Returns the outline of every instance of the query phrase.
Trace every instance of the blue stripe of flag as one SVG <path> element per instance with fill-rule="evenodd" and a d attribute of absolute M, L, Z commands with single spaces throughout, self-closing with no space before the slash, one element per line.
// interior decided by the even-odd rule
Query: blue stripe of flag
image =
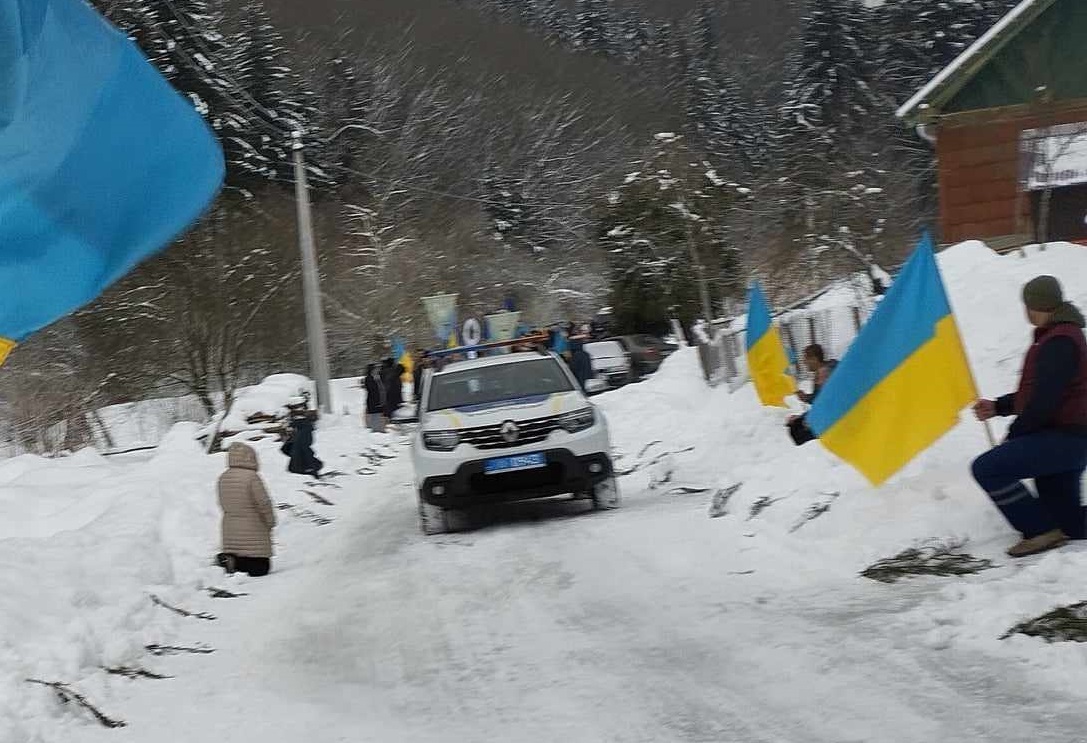
<path fill-rule="evenodd" d="M 130 41 L 81 0 L 0 0 L 0 336 L 19 340 L 85 304 L 144 259 L 166 246 L 203 213 L 218 191 L 225 173 L 221 148 L 191 102 L 174 91 Z"/>
<path fill-rule="evenodd" d="M 758 281 L 753 281 L 749 289 L 748 298 L 748 316 L 745 336 L 747 350 L 751 350 L 772 327 L 772 319 L 768 302 Z"/>
<path fill-rule="evenodd" d="M 931 237 L 926 231 L 914 253 L 827 383 L 808 415 L 808 422 L 813 431 L 821 435 L 851 410 L 877 385 L 885 379 L 907 359 L 935 336 L 937 322 L 952 312 L 935 260 L 935 247 Z"/>

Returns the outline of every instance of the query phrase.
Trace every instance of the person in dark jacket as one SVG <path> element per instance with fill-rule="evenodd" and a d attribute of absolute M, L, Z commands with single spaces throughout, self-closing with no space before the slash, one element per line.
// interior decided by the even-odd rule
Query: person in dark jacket
<path fill-rule="evenodd" d="M 570 368 L 575 378 L 583 391 L 588 392 L 586 385 L 593 376 L 592 361 L 591 356 L 585 351 L 583 342 L 580 340 L 572 340 L 570 343 Z"/>
<path fill-rule="evenodd" d="M 394 363 L 388 359 L 387 364 L 387 370 L 384 376 L 385 388 L 385 416 L 390 422 L 403 402 L 403 386 L 402 379 L 405 369 L 403 365 Z"/>
<path fill-rule="evenodd" d="M 304 402 L 298 405 L 289 406 L 289 455 L 288 471 L 295 474 L 308 475 L 319 479 L 323 462 L 317 458 L 313 450 L 316 411 L 309 410 Z M 288 450 L 288 446 L 284 446 L 285 454 Z"/>
<path fill-rule="evenodd" d="M 829 379 L 830 375 L 837 366 L 837 361 L 833 359 L 826 359 L 824 348 L 819 344 L 811 344 L 803 350 L 803 358 L 805 366 L 814 376 L 812 393 L 806 393 L 798 389 L 795 394 L 802 402 L 809 405 L 813 403 Z M 806 422 L 806 415 L 791 415 L 786 422 L 791 437 L 796 445 L 801 445 L 817 438 Z"/>
<path fill-rule="evenodd" d="M 1081 504 L 1081 480 L 1087 465 L 1087 341 L 1084 334 L 1085 319 L 1078 309 L 1064 300 L 1060 283 L 1052 276 L 1039 276 L 1024 286 L 1023 299 L 1030 323 L 1034 326 L 1033 342 L 1025 357 L 1017 391 L 994 400 L 982 399 L 973 406 L 976 417 L 983 422 L 997 416 L 1016 416 L 1003 443 L 978 457 L 972 464 L 972 475 L 1023 539 L 1006 552 L 1012 557 L 1022 557 L 1062 546 L 1069 539 L 1087 539 L 1084 509 Z M 1037 497 L 1027 488 L 1022 479 L 1034 479 Z"/>
<path fill-rule="evenodd" d="M 366 392 L 366 424 L 369 429 L 382 434 L 385 430 L 385 386 L 376 365 L 371 363 L 367 365 L 366 372 L 363 382 L 363 386 Z"/>

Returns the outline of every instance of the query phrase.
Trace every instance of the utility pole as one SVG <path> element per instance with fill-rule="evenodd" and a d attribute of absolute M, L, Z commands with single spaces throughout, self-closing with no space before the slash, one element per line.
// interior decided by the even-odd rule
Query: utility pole
<path fill-rule="evenodd" d="M 299 247 L 301 255 L 307 343 L 311 372 L 316 384 L 317 400 L 321 413 L 332 414 L 329 380 L 330 373 L 321 296 L 319 274 L 312 221 L 311 205 L 303 151 L 302 133 L 296 130 L 291 133 L 294 167 Z"/>
<path fill-rule="evenodd" d="M 691 260 L 698 274 L 699 291 L 703 314 L 711 335 L 713 334 L 712 323 L 714 314 L 709 293 L 705 267 L 700 258 L 694 239 L 694 229 L 688 213 L 685 217 L 687 222 L 686 229 L 686 240 Z"/>

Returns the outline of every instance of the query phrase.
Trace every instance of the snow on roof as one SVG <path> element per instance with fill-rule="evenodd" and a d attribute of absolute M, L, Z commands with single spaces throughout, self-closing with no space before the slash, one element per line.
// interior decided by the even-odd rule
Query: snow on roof
<path fill-rule="evenodd" d="M 897 118 L 908 118 L 919 109 L 927 108 L 929 99 L 946 87 L 954 84 L 957 78 L 965 72 L 968 65 L 988 51 L 994 53 L 1011 37 L 1006 35 L 1006 31 L 1030 13 L 1034 12 L 1039 13 L 1051 5 L 1056 0 L 1023 0 L 987 32 L 980 37 L 958 57 L 901 107 L 896 112 Z"/>

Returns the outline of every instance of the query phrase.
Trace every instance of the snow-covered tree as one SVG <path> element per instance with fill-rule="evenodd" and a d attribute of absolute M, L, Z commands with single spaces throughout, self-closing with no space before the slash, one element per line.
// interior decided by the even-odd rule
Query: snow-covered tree
<path fill-rule="evenodd" d="M 878 102 L 872 88 L 877 66 L 874 55 L 872 11 L 856 0 L 821 0 L 811 4 L 805 17 L 800 50 L 794 61 L 787 84 L 781 111 L 788 127 L 813 139 L 821 139 L 830 144 L 864 131 L 870 118 L 878 109 Z"/>
<path fill-rule="evenodd" d="M 878 11 L 883 40 L 882 56 L 885 61 L 884 80 L 885 90 L 901 104 L 959 55 L 974 41 L 988 30 L 1014 4 L 1013 0 L 888 0 Z"/>
<path fill-rule="evenodd" d="M 611 32 L 611 18 L 612 14 L 609 0 L 577 0 L 575 22 L 574 43 L 577 48 L 601 54 L 609 54 L 614 51 Z"/>
<path fill-rule="evenodd" d="M 178 91 L 190 99 L 221 140 L 228 165 L 228 184 L 247 188 L 268 180 L 289 180 L 290 132 L 299 123 L 305 124 L 305 94 L 296 87 L 297 79 L 289 68 L 282 38 L 272 25 L 262 3 L 223 4 L 209 0 L 93 0 L 100 9 L 139 44 L 149 58 Z"/>
<path fill-rule="evenodd" d="M 717 29 L 717 10 L 716 5 L 708 0 L 703 0 L 698 7 L 695 23 L 695 37 L 694 56 L 697 61 L 709 65 L 714 65 L 718 60 L 719 37 Z"/>
<path fill-rule="evenodd" d="M 652 153 L 607 196 L 598 225 L 598 241 L 608 254 L 616 325 L 624 330 L 661 331 L 674 315 L 687 323 L 704 314 L 704 302 L 716 303 L 740 290 L 743 282 L 738 272 L 739 254 L 727 237 L 729 209 L 739 197 L 736 185 L 720 179 L 712 169 L 689 150 L 683 138 L 667 132 L 656 135 Z"/>
<path fill-rule="evenodd" d="M 236 156 L 240 168 L 261 178 L 291 180 L 291 132 L 298 130 L 305 133 L 313 113 L 309 94 L 303 90 L 302 82 L 291 66 L 282 35 L 271 22 L 263 2 L 259 0 L 246 0 L 227 19 L 226 55 L 221 59 L 229 75 L 222 80 L 230 93 L 240 96 L 239 106 L 244 113 L 251 129 L 262 130 L 259 138 L 248 138 Z"/>
<path fill-rule="evenodd" d="M 239 385 L 272 372 L 280 362 L 299 359 L 303 339 L 299 265 L 289 216 L 273 222 L 236 196 L 226 198 L 174 247 L 153 259 L 110 290 L 90 309 L 79 314 L 80 326 L 94 355 L 114 362 L 108 371 L 128 386 L 146 390 L 158 387 L 178 389 L 199 399 L 208 415 L 229 406 Z M 223 406 L 217 404 L 216 393 L 223 394 Z"/>

